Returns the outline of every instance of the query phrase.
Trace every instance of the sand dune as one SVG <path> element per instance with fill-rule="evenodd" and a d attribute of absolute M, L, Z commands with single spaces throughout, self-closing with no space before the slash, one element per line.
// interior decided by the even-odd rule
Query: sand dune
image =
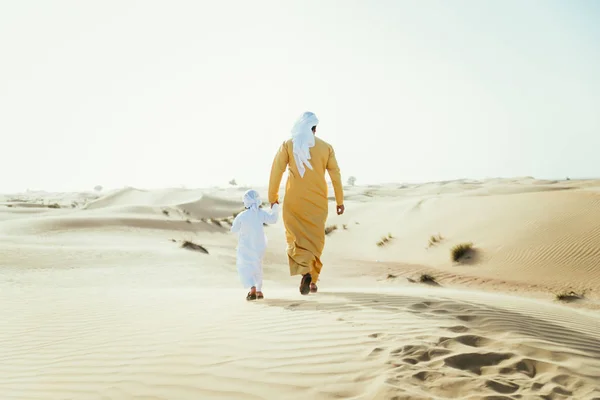
<path fill-rule="evenodd" d="M 31 204 L 61 204 L 61 208 L 27 207 L 26 194 L 6 196 L 0 202 L 0 399 L 560 399 L 600 399 L 600 297 L 600 181 L 537 181 L 532 178 L 522 178 L 347 188 L 347 215 L 329 218 L 339 228 L 328 235 L 320 293 L 304 297 L 297 292 L 297 279 L 288 277 L 281 222 L 267 229 L 270 248 L 265 260 L 265 301 L 247 304 L 235 272 L 235 238 L 228 234 L 228 221 L 241 207 L 241 189 L 148 191 L 126 188 L 95 199 L 90 195 L 52 194 L 46 199 L 31 195 Z M 464 241 L 473 241 L 476 250 L 470 259 L 452 263 L 449 248 Z M 552 293 L 563 290 L 587 291 L 582 300 L 560 305 Z M 210 254 L 181 249 L 182 239 L 202 244 Z M 408 282 L 426 271 L 438 282 L 430 285 Z M 440 233 L 443 239 L 429 246 L 429 236 Z M 375 243 L 392 233 L 382 247 Z"/>

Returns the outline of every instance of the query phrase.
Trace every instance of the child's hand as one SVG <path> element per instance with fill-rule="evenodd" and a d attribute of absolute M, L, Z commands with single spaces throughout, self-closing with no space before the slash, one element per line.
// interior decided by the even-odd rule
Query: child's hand
<path fill-rule="evenodd" d="M 279 204 L 279 202 L 277 201 L 273 203 L 271 203 L 271 207 L 272 209 L 275 204 Z"/>

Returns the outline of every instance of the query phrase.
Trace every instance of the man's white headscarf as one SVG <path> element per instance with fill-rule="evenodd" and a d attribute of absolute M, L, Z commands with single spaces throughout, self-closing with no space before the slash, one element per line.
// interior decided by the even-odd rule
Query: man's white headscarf
<path fill-rule="evenodd" d="M 293 145 L 293 153 L 300 176 L 303 177 L 305 172 L 305 166 L 312 170 L 312 166 L 309 161 L 311 157 L 310 154 L 310 148 L 315 145 L 315 138 L 311 128 L 317 125 L 319 121 L 314 113 L 310 112 L 305 112 L 296 122 L 291 130 Z"/>
<path fill-rule="evenodd" d="M 244 207 L 250 209 L 254 210 L 258 210 L 258 209 L 261 204 L 261 202 L 259 194 L 256 190 L 251 189 L 251 190 L 246 191 L 243 196 L 243 199 Z"/>

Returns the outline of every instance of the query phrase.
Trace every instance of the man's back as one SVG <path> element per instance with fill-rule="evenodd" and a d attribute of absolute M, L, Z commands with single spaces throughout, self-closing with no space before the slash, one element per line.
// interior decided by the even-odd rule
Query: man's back
<path fill-rule="evenodd" d="M 293 141 L 290 139 L 283 143 L 279 153 L 286 152 L 278 157 L 287 162 L 289 175 L 286 186 L 286 201 L 291 202 L 297 202 L 309 199 L 315 199 L 315 195 L 324 202 L 321 207 L 327 207 L 326 203 L 328 194 L 328 189 L 325 177 L 325 171 L 328 171 L 334 187 L 336 196 L 340 202 L 337 204 L 343 204 L 343 190 L 341 182 L 341 176 L 333 148 L 330 144 L 315 136 L 315 145 L 310 148 L 311 159 L 309 161 L 313 169 L 306 167 L 305 173 L 303 177 L 299 176 L 297 165 L 293 153 Z"/>

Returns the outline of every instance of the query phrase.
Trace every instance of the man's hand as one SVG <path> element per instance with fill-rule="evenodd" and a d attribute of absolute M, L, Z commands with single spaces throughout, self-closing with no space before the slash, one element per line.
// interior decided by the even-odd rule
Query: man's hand
<path fill-rule="evenodd" d="M 337 215 L 342 215 L 344 213 L 345 209 L 344 205 L 342 204 L 343 205 L 338 205 L 337 208 Z"/>

